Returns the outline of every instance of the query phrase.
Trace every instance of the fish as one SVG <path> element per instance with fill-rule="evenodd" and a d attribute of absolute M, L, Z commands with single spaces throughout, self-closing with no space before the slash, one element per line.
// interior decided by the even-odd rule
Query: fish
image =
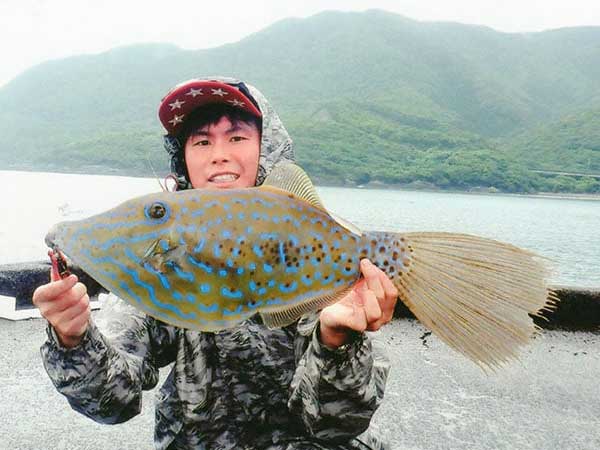
<path fill-rule="evenodd" d="M 296 164 L 277 165 L 260 187 L 222 190 L 195 189 L 173 192 L 159 192 L 133 198 L 108 211 L 80 220 L 57 223 L 46 235 L 45 241 L 50 248 L 61 251 L 108 290 L 152 317 L 178 327 L 205 332 L 214 332 L 232 327 L 258 313 L 269 328 L 286 327 L 306 314 L 333 304 L 345 296 L 361 277 L 359 261 L 367 257 L 387 275 L 398 289 L 399 297 L 422 323 L 450 346 L 484 368 L 495 368 L 518 356 L 518 351 L 538 329 L 531 317 L 552 309 L 556 301 L 546 284 L 547 268 L 544 260 L 531 252 L 506 243 L 472 235 L 440 232 L 411 232 L 365 231 L 327 211 L 307 174 Z"/>

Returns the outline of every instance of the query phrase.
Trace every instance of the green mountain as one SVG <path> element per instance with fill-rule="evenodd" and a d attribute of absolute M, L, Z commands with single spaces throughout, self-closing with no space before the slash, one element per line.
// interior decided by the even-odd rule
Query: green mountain
<path fill-rule="evenodd" d="M 600 27 L 570 28 L 539 33 L 509 34 L 482 27 L 448 23 L 417 22 L 395 14 L 374 10 L 361 13 L 325 12 L 306 19 L 285 19 L 236 43 L 207 50 L 191 51 L 164 44 L 149 44 L 118 48 L 105 53 L 47 62 L 30 69 L 0 89 L 0 168 L 107 172 L 150 174 L 148 158 L 156 168 L 166 167 L 156 109 L 162 95 L 175 84 L 185 79 L 215 74 L 232 75 L 256 85 L 272 100 L 296 143 L 298 160 L 318 182 L 339 184 L 376 182 L 467 189 L 481 187 L 509 191 L 582 190 L 575 177 L 559 185 L 547 177 L 527 170 L 559 166 L 564 171 L 579 171 L 585 163 L 591 172 L 600 165 L 596 120 L 600 96 Z M 575 134 L 584 147 L 563 148 L 560 136 Z M 600 191 L 600 182 L 591 182 L 585 191 Z M 542 135 L 556 146 L 550 148 L 539 140 Z M 567 128 L 560 134 L 556 122 Z"/>

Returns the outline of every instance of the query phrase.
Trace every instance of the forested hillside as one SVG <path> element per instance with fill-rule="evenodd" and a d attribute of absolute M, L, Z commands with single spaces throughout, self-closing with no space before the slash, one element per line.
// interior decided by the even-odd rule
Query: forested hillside
<path fill-rule="evenodd" d="M 530 171 L 540 169 L 592 173 L 600 172 L 599 118 L 600 106 L 600 26 L 521 34 L 500 33 L 488 28 L 450 23 L 422 23 L 380 10 L 361 13 L 326 12 L 306 19 L 287 19 L 231 45 L 191 52 L 166 44 L 150 44 L 119 48 L 97 55 L 80 56 L 39 64 L 0 89 L 0 168 L 134 174 L 151 174 L 149 159 L 157 170 L 166 167 L 156 109 L 162 95 L 175 84 L 185 79 L 218 74 L 237 76 L 259 87 L 274 103 L 296 143 L 298 160 L 318 182 L 328 184 L 358 184 L 375 183 L 460 189 L 487 189 L 513 192 L 554 191 L 600 192 L 600 179 L 546 176 Z"/>

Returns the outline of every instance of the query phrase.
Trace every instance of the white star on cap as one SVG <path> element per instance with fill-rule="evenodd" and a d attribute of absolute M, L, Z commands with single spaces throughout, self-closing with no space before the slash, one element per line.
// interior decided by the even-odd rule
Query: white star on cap
<path fill-rule="evenodd" d="M 171 106 L 171 111 L 173 111 L 175 109 L 181 109 L 181 107 L 185 102 L 186 101 L 181 101 L 178 99 L 176 99 L 176 101 L 172 103 L 169 103 L 170 108 Z"/>
<path fill-rule="evenodd" d="M 228 93 L 224 91 L 220 88 L 216 89 L 211 89 L 212 93 L 212 95 L 217 95 L 221 97 L 223 97 L 226 95 L 228 95 Z"/>
<path fill-rule="evenodd" d="M 193 88 L 190 88 L 190 91 L 184 95 L 190 95 L 195 98 L 196 96 L 200 95 L 204 95 L 202 92 L 202 88 L 197 89 Z"/>
<path fill-rule="evenodd" d="M 170 123 L 174 126 L 179 123 L 182 123 L 184 115 L 179 115 L 181 116 L 175 115 L 172 120 L 168 121 Z"/>
<path fill-rule="evenodd" d="M 227 102 L 232 104 L 235 107 L 244 107 L 245 105 L 245 103 L 237 100 L 238 99 L 228 100 Z"/>

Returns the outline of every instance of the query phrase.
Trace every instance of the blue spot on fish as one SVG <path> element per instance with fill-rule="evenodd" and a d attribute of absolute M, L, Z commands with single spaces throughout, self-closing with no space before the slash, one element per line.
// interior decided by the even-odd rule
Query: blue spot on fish
<path fill-rule="evenodd" d="M 258 244 L 254 244 L 253 247 L 253 252 L 260 258 L 264 257 L 264 255 Z"/>
<path fill-rule="evenodd" d="M 197 253 L 201 252 L 206 242 L 204 238 L 202 238 L 197 244 L 194 248 L 192 252 Z"/>
<path fill-rule="evenodd" d="M 162 285 L 165 289 L 170 290 L 171 287 L 169 282 L 166 276 L 159 272 L 155 269 L 149 264 L 148 263 L 144 263 L 143 267 L 148 271 L 156 275 L 159 279 Z"/>
<path fill-rule="evenodd" d="M 316 232 L 310 232 L 310 235 L 314 237 L 319 241 L 323 241 L 323 235 Z"/>
<path fill-rule="evenodd" d="M 279 256 L 282 264 L 286 264 L 284 248 L 284 244 L 281 240 L 279 243 Z"/>
<path fill-rule="evenodd" d="M 131 289 L 127 284 L 126 282 L 122 281 L 121 281 L 119 285 L 124 290 L 133 298 L 139 303 L 141 303 L 141 298 L 133 291 Z"/>
<path fill-rule="evenodd" d="M 273 268 L 272 266 L 266 263 L 264 263 L 263 266 L 263 270 L 268 273 L 272 272 Z"/>
<path fill-rule="evenodd" d="M 234 315 L 238 315 L 242 312 L 243 308 L 242 305 L 240 305 L 234 310 L 229 310 L 226 308 L 223 309 L 223 314 L 226 316 Z"/>
<path fill-rule="evenodd" d="M 179 277 L 187 281 L 192 282 L 194 281 L 194 277 L 193 273 L 184 271 L 176 265 L 173 265 L 173 268 L 178 277 Z"/>
<path fill-rule="evenodd" d="M 204 283 L 200 285 L 200 289 L 202 293 L 206 294 L 210 292 L 211 289 L 210 284 Z"/>
<path fill-rule="evenodd" d="M 124 251 L 127 257 L 128 257 L 132 260 L 137 264 L 141 264 L 142 262 L 141 258 L 139 258 L 136 254 L 135 255 L 131 249 L 126 247 Z"/>
<path fill-rule="evenodd" d="M 323 285 L 328 284 L 333 280 L 334 276 L 335 275 L 331 274 L 325 278 L 323 278 L 321 282 Z"/>
<path fill-rule="evenodd" d="M 237 290 L 231 290 L 226 287 L 222 287 L 221 290 L 221 295 L 225 297 L 232 298 L 241 298 L 243 295 L 241 291 Z"/>
<path fill-rule="evenodd" d="M 294 281 L 292 283 L 287 286 L 284 284 L 280 284 L 279 286 L 279 290 L 285 293 L 287 293 L 294 292 L 297 288 L 297 283 L 298 282 Z"/>
<path fill-rule="evenodd" d="M 207 306 L 200 302 L 200 303 L 197 304 L 198 309 L 199 309 L 204 313 L 210 313 L 208 314 L 218 311 L 219 308 L 217 303 Z"/>
<path fill-rule="evenodd" d="M 210 274 L 213 271 L 211 267 L 207 265 L 202 262 L 197 261 L 193 256 L 189 255 L 188 256 L 188 260 L 194 265 L 204 270 L 205 272 Z"/>

